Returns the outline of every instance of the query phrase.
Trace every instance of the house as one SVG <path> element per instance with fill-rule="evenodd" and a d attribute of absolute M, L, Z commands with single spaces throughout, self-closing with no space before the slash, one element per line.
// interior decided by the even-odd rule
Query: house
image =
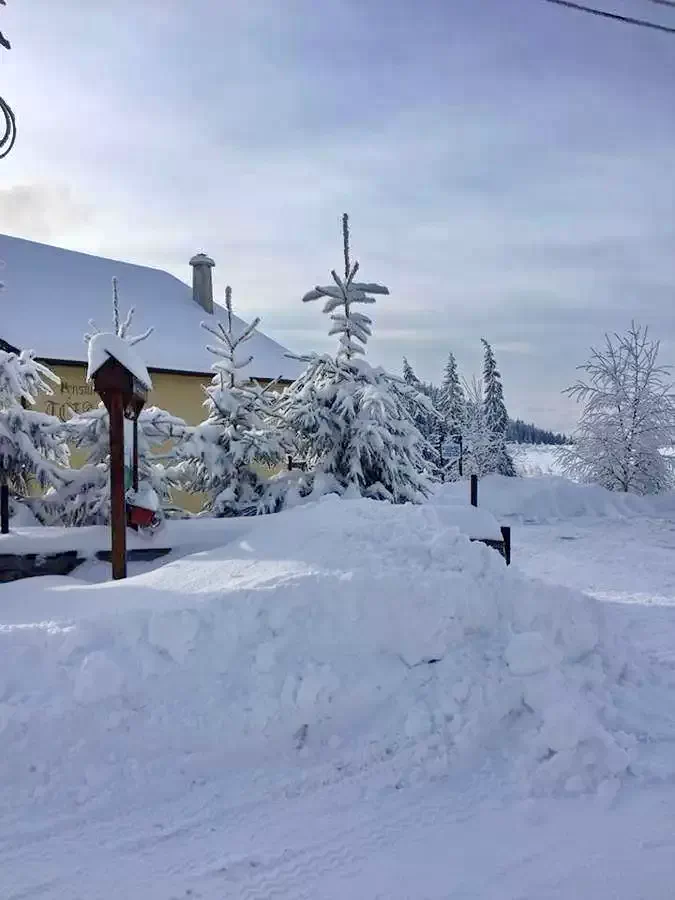
<path fill-rule="evenodd" d="M 86 378 L 87 347 L 83 338 L 91 320 L 104 332 L 112 326 L 112 277 L 117 277 L 122 316 L 131 307 L 135 308 L 132 332 L 138 334 L 153 326 L 154 332 L 138 347 L 152 377 L 153 387 L 146 404 L 159 406 L 195 425 L 204 418 L 204 386 L 210 382 L 213 356 L 205 349 L 209 336 L 199 324 L 225 322 L 225 309 L 214 302 L 212 283 L 213 259 L 200 252 L 188 260 L 192 270 L 192 287 L 167 272 L 77 252 L 0 234 L 0 259 L 4 263 L 0 277 L 5 287 L 0 293 L 0 346 L 9 350 L 32 349 L 62 380 L 53 397 L 40 397 L 37 408 L 66 420 L 72 411 L 81 412 L 97 407 L 99 400 Z M 245 346 L 254 359 L 241 373 L 265 384 L 278 379 L 282 386 L 294 380 L 302 371 L 302 364 L 288 357 L 288 350 L 260 331 Z M 241 332 L 246 323 L 234 316 L 234 332 Z"/>

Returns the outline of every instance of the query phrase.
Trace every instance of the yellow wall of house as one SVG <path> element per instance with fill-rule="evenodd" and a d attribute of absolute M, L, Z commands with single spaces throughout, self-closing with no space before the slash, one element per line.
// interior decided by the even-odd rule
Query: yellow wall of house
<path fill-rule="evenodd" d="M 183 419 L 190 425 L 197 425 L 204 417 L 204 386 L 208 385 L 211 378 L 207 375 L 197 375 L 161 372 L 152 373 L 153 389 L 148 396 L 146 407 L 157 406 Z M 70 416 L 70 408 L 76 413 L 80 413 L 95 409 L 100 401 L 92 385 L 86 382 L 86 367 L 82 365 L 52 365 L 51 369 L 61 380 L 61 385 L 54 385 L 54 396 L 40 395 L 36 409 L 56 416 L 65 422 Z"/>
<path fill-rule="evenodd" d="M 196 425 L 204 419 L 206 413 L 203 403 L 205 398 L 204 387 L 210 383 L 211 376 L 151 371 L 153 386 L 146 403 L 146 407 L 157 406 L 182 419 L 189 425 Z M 69 364 L 65 365 L 50 365 L 51 370 L 61 379 L 60 385 L 53 385 L 53 396 L 39 395 L 34 409 L 53 415 L 66 422 L 72 413 L 81 413 L 96 409 L 100 401 L 92 385 L 86 382 L 86 365 Z M 191 512 L 197 512 L 202 507 L 203 495 L 176 491 L 172 499 L 176 505 Z M 71 456 L 71 464 L 77 468 L 85 462 L 85 454 L 76 452 Z"/>

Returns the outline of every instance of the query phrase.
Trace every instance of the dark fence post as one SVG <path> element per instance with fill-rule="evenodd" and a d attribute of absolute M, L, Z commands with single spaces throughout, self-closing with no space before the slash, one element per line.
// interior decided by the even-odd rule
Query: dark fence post
<path fill-rule="evenodd" d="M 504 544 L 504 557 L 508 567 L 511 563 L 511 526 L 502 526 L 501 531 Z"/>
<path fill-rule="evenodd" d="M 477 507 L 478 505 L 478 479 L 477 475 L 473 474 L 470 477 L 470 501 L 472 506 Z"/>
<path fill-rule="evenodd" d="M 9 487 L 6 483 L 0 484 L 0 509 L 1 531 L 2 534 L 7 534 L 9 531 Z"/>
<path fill-rule="evenodd" d="M 287 467 L 289 472 L 293 470 L 293 457 L 290 455 L 288 455 L 287 460 Z"/>

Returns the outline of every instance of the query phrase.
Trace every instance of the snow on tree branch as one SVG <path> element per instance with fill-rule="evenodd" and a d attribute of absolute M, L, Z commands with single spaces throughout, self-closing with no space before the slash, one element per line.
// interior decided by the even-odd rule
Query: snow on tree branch
<path fill-rule="evenodd" d="M 120 318 L 118 284 L 116 276 L 112 278 L 112 306 L 113 334 L 127 342 L 131 347 L 147 339 L 153 333 L 154 328 L 150 327 L 140 334 L 135 336 L 129 334 L 135 312 L 132 306 L 123 321 Z M 101 331 L 93 320 L 89 320 L 89 325 L 91 330 L 84 335 L 85 343 L 89 343 L 95 335 L 101 333 Z"/>
<path fill-rule="evenodd" d="M 350 255 L 348 214 L 344 213 L 342 221 L 344 261 L 344 276 L 340 277 L 335 270 L 330 270 L 335 286 L 318 286 L 304 295 L 303 302 L 308 302 L 326 297 L 323 312 L 331 315 L 332 325 L 328 335 L 340 335 L 340 347 L 338 354 L 349 360 L 356 354 L 363 354 L 369 337 L 372 335 L 372 321 L 366 314 L 351 310 L 354 303 L 373 304 L 377 300 L 370 294 L 389 295 L 389 289 L 381 284 L 355 282 L 354 279 L 359 269 L 359 262 L 351 263 Z M 342 312 L 334 312 L 342 307 Z"/>

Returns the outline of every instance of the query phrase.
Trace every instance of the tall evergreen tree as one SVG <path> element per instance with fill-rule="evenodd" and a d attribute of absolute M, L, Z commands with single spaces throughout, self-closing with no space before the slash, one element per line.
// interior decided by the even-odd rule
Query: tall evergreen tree
<path fill-rule="evenodd" d="M 488 417 L 484 400 L 484 390 L 481 381 L 474 377 L 471 382 L 465 382 L 464 393 L 466 400 L 465 414 L 462 424 L 463 456 L 464 460 L 464 475 L 476 475 L 480 477 L 496 472 L 503 452 L 503 439 L 494 428 Z"/>
<path fill-rule="evenodd" d="M 404 381 L 368 364 L 362 357 L 372 330 L 371 318 L 354 309 L 355 304 L 373 304 L 376 296 L 390 293 L 383 285 L 355 281 L 360 265 L 350 259 L 348 216 L 344 214 L 343 222 L 344 275 L 331 271 L 333 285 L 314 288 L 304 296 L 303 303 L 324 299 L 324 312 L 330 315 L 332 323 L 329 333 L 340 336 L 336 357 L 313 355 L 302 358 L 307 364 L 306 372 L 281 396 L 276 412 L 283 417 L 290 430 L 298 434 L 303 443 L 314 494 L 332 490 L 346 496 L 364 496 L 396 502 L 419 501 L 427 495 L 429 488 L 426 464 L 421 451 L 423 439 L 407 412 L 413 395 L 420 393 Z"/>
<path fill-rule="evenodd" d="M 485 421 L 494 434 L 498 448 L 495 461 L 495 471 L 505 476 L 515 476 L 516 472 L 513 461 L 508 452 L 506 444 L 506 436 L 509 419 L 504 400 L 503 387 L 501 377 L 491 345 L 485 339 L 481 339 L 484 349 L 483 386 L 483 402 Z"/>
<path fill-rule="evenodd" d="M 447 360 L 441 385 L 438 391 L 438 408 L 444 421 L 445 441 L 444 445 L 446 462 L 445 467 L 445 478 L 457 479 L 460 474 L 460 457 L 463 453 L 463 433 L 465 426 L 467 414 L 467 403 L 465 393 L 460 379 L 454 354 L 450 352 Z"/>
<path fill-rule="evenodd" d="M 448 357 L 440 390 L 439 406 L 448 424 L 448 432 L 454 436 L 460 433 L 466 410 L 466 398 L 458 372 L 456 360 L 454 355 L 451 351 Z"/>
<path fill-rule="evenodd" d="M 422 382 L 417 376 L 408 360 L 404 356 L 403 363 L 403 380 L 409 388 L 406 409 L 413 423 L 424 439 L 421 452 L 431 471 L 440 474 L 443 467 L 443 446 L 445 439 L 445 432 L 444 421 L 438 409 L 438 390 L 433 384 Z"/>

